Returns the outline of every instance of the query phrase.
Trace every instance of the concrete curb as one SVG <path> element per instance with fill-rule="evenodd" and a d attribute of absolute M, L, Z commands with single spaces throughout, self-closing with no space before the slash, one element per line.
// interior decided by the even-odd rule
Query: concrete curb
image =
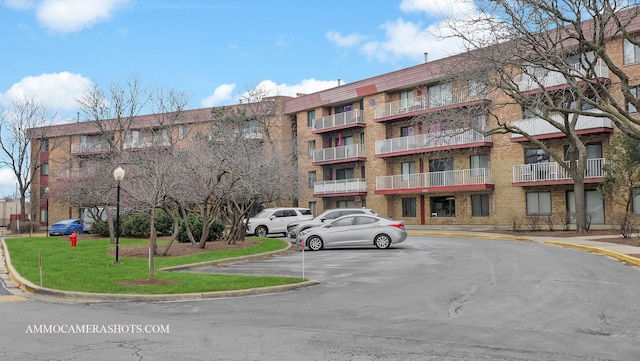
<path fill-rule="evenodd" d="M 640 259 L 627 255 L 605 249 L 597 247 L 587 246 L 578 244 L 570 243 L 555 241 L 545 241 L 544 244 L 549 245 L 575 249 L 588 251 L 594 253 L 602 254 L 640 267 Z"/>
<path fill-rule="evenodd" d="M 514 241 L 527 242 L 533 242 L 533 240 L 529 238 L 509 236 L 493 235 L 468 234 L 458 233 L 438 233 L 434 232 L 412 231 L 406 232 L 411 235 L 437 236 L 446 237 L 451 237 L 474 238 L 493 239 Z"/>
<path fill-rule="evenodd" d="M 10 255 L 3 238 L 1 242 L 4 255 L 5 266 L 8 271 L 10 279 L 17 284 L 18 288 L 27 293 L 35 295 L 42 295 L 58 297 L 66 300 L 87 302 L 130 301 L 142 301 L 146 302 L 155 301 L 192 301 L 219 298 L 236 297 L 285 292 L 304 287 L 319 284 L 318 281 L 312 280 L 296 283 L 276 286 L 239 290 L 204 292 L 181 294 L 115 294 L 66 291 L 41 287 L 24 278 L 16 271 L 11 262 Z M 285 252 L 290 249 L 291 243 L 289 246 L 283 250 L 270 252 L 258 255 L 246 256 L 229 259 L 173 267 L 173 270 L 194 268 L 214 264 L 225 264 L 262 258 Z"/>

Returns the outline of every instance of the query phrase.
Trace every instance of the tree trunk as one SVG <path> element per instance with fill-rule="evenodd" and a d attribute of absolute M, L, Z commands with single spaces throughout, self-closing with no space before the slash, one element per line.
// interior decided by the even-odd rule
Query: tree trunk
<path fill-rule="evenodd" d="M 586 207 L 585 197 L 584 180 L 580 179 L 579 181 L 574 181 L 575 212 L 576 228 L 577 233 L 584 233 L 588 232 L 587 222 L 588 218 Z"/>
<path fill-rule="evenodd" d="M 153 282 L 155 278 L 154 269 L 154 257 L 156 250 L 156 242 L 157 238 L 155 222 L 155 208 L 152 208 L 150 218 L 151 216 L 150 223 L 150 229 L 149 252 L 149 280 Z"/>

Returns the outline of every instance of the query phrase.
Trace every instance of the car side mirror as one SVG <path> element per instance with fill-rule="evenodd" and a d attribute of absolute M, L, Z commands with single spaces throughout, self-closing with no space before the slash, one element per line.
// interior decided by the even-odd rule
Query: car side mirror
<path fill-rule="evenodd" d="M 326 218 L 321 218 L 320 220 L 321 222 L 325 222 Z"/>

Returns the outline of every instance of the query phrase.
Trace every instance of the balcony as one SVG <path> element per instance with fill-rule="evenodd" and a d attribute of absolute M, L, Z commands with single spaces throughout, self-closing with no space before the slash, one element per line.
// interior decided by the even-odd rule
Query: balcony
<path fill-rule="evenodd" d="M 71 144 L 71 154 L 78 154 L 97 153 L 101 153 L 110 151 L 110 145 L 108 141 L 100 141 L 98 142 L 88 142 L 77 144 Z"/>
<path fill-rule="evenodd" d="M 374 121 L 381 122 L 406 117 L 418 112 L 423 113 L 432 110 L 441 110 L 451 107 L 466 106 L 481 103 L 488 102 L 487 96 L 482 92 L 470 92 L 467 87 L 456 89 L 448 94 L 443 95 L 439 98 L 428 98 L 424 96 L 413 97 L 413 101 L 400 100 L 382 104 L 375 107 L 374 112 Z"/>
<path fill-rule="evenodd" d="M 532 79 L 532 75 L 521 74 L 514 79 L 520 91 L 526 92 L 543 88 L 549 88 L 561 86 L 567 84 L 567 80 L 563 74 L 559 72 L 550 71 L 545 74 L 543 70 L 536 71 L 536 73 Z M 599 59 L 595 66 L 596 78 L 609 79 L 609 68 Z M 580 63 L 573 64 L 571 72 L 572 72 L 578 77 L 583 77 L 587 71 Z"/>
<path fill-rule="evenodd" d="M 478 147 L 479 146 L 492 146 L 491 136 L 485 136 L 476 130 L 468 129 L 456 129 L 410 136 L 380 140 L 376 141 L 375 146 L 375 157 L 388 157 L 425 152 L 454 149 Z"/>
<path fill-rule="evenodd" d="M 547 162 L 545 163 L 523 164 L 513 166 L 513 183 L 517 186 L 540 185 L 569 184 L 574 184 L 567 171 L 556 162 Z M 603 167 L 605 164 L 605 158 L 595 158 L 593 159 L 587 159 L 585 174 L 585 182 L 588 183 L 600 182 L 606 176 Z"/>
<path fill-rule="evenodd" d="M 364 144 L 354 144 L 350 145 L 342 146 L 331 148 L 327 148 L 315 151 L 313 155 L 313 164 L 316 165 L 331 164 L 366 160 L 364 153 Z"/>
<path fill-rule="evenodd" d="M 123 143 L 123 149 L 141 149 L 155 147 L 167 147 L 171 145 L 169 138 L 163 138 L 161 139 L 156 139 L 150 140 L 140 139 L 132 141 L 128 140 Z"/>
<path fill-rule="evenodd" d="M 391 194 L 414 193 L 436 192 L 467 191 L 494 189 L 491 170 L 487 168 L 478 168 L 474 169 L 466 169 L 446 171 L 413 174 L 382 176 L 376 177 L 376 194 Z"/>
<path fill-rule="evenodd" d="M 521 120 L 512 123 L 512 126 L 516 126 L 525 132 L 539 139 L 546 139 L 563 137 L 567 136 L 548 121 L 538 118 L 529 118 Z M 579 115 L 576 124 L 576 133 L 578 134 L 613 133 L 613 127 L 609 118 L 594 116 Z M 528 141 L 527 138 L 519 134 L 512 134 L 511 142 L 519 142 Z M 563 117 L 560 115 L 551 115 L 551 120 L 561 125 L 563 124 Z"/>
<path fill-rule="evenodd" d="M 350 179 L 334 180 L 318 182 L 314 183 L 314 196 L 321 197 L 346 196 L 361 195 L 366 195 L 366 180 L 361 178 Z"/>
<path fill-rule="evenodd" d="M 357 127 L 364 127 L 365 123 L 362 110 L 357 109 L 350 111 L 331 115 L 315 119 L 312 133 L 320 133 Z"/>
<path fill-rule="evenodd" d="M 245 139 L 250 140 L 262 140 L 263 138 L 262 132 L 257 128 L 245 128 L 247 129 L 243 129 L 243 134 Z"/>

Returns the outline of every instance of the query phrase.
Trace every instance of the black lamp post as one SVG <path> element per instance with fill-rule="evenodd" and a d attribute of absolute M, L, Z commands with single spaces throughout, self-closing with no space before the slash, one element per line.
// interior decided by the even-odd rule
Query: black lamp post
<path fill-rule="evenodd" d="M 116 168 L 113 173 L 114 178 L 117 182 L 117 192 L 116 215 L 116 223 L 115 227 L 116 237 L 116 247 L 115 264 L 119 264 L 119 247 L 120 225 L 120 182 L 124 179 L 125 171 L 120 167 Z"/>
<path fill-rule="evenodd" d="M 50 190 L 49 187 L 45 187 L 44 192 L 46 195 L 46 237 L 50 236 L 49 235 L 49 194 Z"/>

